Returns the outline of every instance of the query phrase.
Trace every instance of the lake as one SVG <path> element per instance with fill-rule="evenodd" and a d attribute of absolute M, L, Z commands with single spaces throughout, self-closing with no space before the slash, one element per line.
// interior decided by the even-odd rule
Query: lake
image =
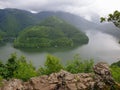
<path fill-rule="evenodd" d="M 77 47 L 77 48 L 70 50 L 53 51 L 51 49 L 51 52 L 44 51 L 40 52 L 42 51 L 31 52 L 31 51 L 29 52 L 18 49 L 13 48 L 12 44 L 10 43 L 8 43 L 4 46 L 0 47 L 0 60 L 4 61 L 2 62 L 6 62 L 6 61 L 10 56 L 10 54 L 16 52 L 18 56 L 25 55 L 27 59 L 32 61 L 36 67 L 37 67 L 44 64 L 47 54 L 51 54 L 55 56 L 56 56 L 61 59 L 63 63 L 65 63 L 69 60 L 70 60 L 75 56 L 73 55 L 79 54 L 82 58 L 87 59 L 91 59 L 91 58 L 95 60 L 95 62 L 105 61 L 106 62 L 110 64 L 119 60 L 120 60 L 120 44 L 118 44 L 118 42 L 119 40 L 112 36 L 101 32 L 95 31 L 87 31 L 86 33 L 89 38 L 89 43 L 85 45 Z"/>

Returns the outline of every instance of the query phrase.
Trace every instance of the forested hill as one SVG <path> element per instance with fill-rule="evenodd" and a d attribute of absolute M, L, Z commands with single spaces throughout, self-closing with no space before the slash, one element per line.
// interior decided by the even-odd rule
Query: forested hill
<path fill-rule="evenodd" d="M 46 17 L 55 16 L 60 18 L 70 23 L 78 28 L 83 31 L 85 31 L 85 30 L 97 27 L 97 24 L 93 22 L 91 22 L 87 20 L 82 17 L 78 16 L 77 15 L 66 12 L 54 12 L 48 11 L 44 11 L 42 12 L 41 12 L 37 14 L 36 15 L 38 19 L 45 19 Z"/>
<path fill-rule="evenodd" d="M 25 28 L 29 26 L 31 26 L 37 24 L 38 24 L 43 20 L 48 17 L 52 16 L 56 16 L 63 19 L 64 20 L 70 23 L 78 28 L 83 31 L 85 31 L 87 29 L 96 29 L 96 30 L 100 29 L 100 31 L 105 32 L 109 34 L 115 35 L 119 33 L 117 30 L 112 30 L 115 29 L 114 26 L 110 25 L 109 26 L 105 24 L 104 26 L 102 25 L 101 27 L 101 24 L 99 25 L 93 22 L 91 22 L 81 17 L 70 13 L 64 12 L 57 12 L 47 11 L 43 11 L 39 13 L 32 13 L 28 11 L 16 9 L 0 9 L 0 27 L 1 31 L 5 32 L 6 34 L 5 38 L 6 37 L 13 37 L 13 38 L 19 35 L 17 34 Z M 112 27 L 113 29 L 110 28 Z M 99 18 L 98 19 L 99 21 Z"/>
<path fill-rule="evenodd" d="M 3 31 L 6 33 L 7 33 L 7 37 L 16 36 L 18 33 L 20 31 L 24 28 L 30 25 L 36 24 L 36 20 L 34 15 L 31 13 L 27 11 L 15 9 L 1 9 L 0 12 L 0 27 L 2 30 Z"/>
<path fill-rule="evenodd" d="M 29 48 L 33 48 L 50 47 L 72 47 L 74 46 L 88 43 L 88 38 L 84 33 L 80 31 L 72 25 L 61 19 L 54 16 L 50 16 L 52 17 L 49 17 L 41 22 L 39 25 L 34 25 L 36 26 L 29 27 L 22 31 L 18 38 L 15 40 L 14 45 L 16 47 Z"/>
<path fill-rule="evenodd" d="M 69 13 L 63 12 L 53 12 L 45 11 L 47 12 L 42 12 L 35 14 L 27 11 L 16 9 L 0 9 L 0 27 L 3 32 L 7 33 L 6 36 L 9 37 L 16 37 L 20 31 L 29 26 L 32 25 L 38 24 L 43 20 L 48 17 L 52 16 L 56 16 L 63 19 L 63 20 L 67 21 L 72 24 L 78 27 L 82 30 L 86 28 L 89 28 L 94 26 L 94 24 L 93 23 L 86 20 L 79 16 L 74 15 Z"/>

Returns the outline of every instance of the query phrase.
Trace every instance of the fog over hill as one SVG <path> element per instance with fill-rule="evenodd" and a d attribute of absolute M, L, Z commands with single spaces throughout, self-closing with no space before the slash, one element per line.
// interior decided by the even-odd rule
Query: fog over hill
<path fill-rule="evenodd" d="M 120 29 L 116 27 L 113 23 L 102 23 L 104 24 L 100 24 L 96 29 L 100 30 L 101 32 L 109 34 L 114 36 L 118 38 L 120 38 Z"/>
<path fill-rule="evenodd" d="M 37 14 L 37 17 L 40 18 L 44 19 L 45 18 L 51 16 L 56 16 L 61 18 L 65 20 L 74 25 L 83 31 L 87 29 L 94 28 L 95 28 L 97 24 L 93 22 L 91 22 L 79 16 L 66 12 L 52 12 L 48 11 L 48 13 L 46 10 L 45 12 L 41 12 Z"/>
<path fill-rule="evenodd" d="M 16 36 L 18 33 L 19 32 L 25 28 L 32 25 L 38 24 L 44 19 L 50 16 L 56 16 L 74 25 L 79 29 L 85 32 L 85 31 L 90 29 L 91 30 L 98 30 L 99 28 L 99 31 L 103 32 L 119 37 L 120 35 L 119 29 L 114 26 L 114 25 L 110 23 L 110 24 L 108 23 L 106 24 L 102 23 L 104 24 L 99 23 L 99 15 L 95 14 L 94 13 L 94 18 L 93 16 L 91 21 L 89 21 L 87 20 L 82 17 L 66 12 L 62 12 L 58 11 L 59 12 L 55 11 L 57 12 L 51 11 L 44 11 L 37 13 L 32 13 L 28 11 L 16 9 L 12 9 L 8 8 L 6 9 L 0 9 L 0 26 L 1 30 L 7 33 L 11 36 Z"/>

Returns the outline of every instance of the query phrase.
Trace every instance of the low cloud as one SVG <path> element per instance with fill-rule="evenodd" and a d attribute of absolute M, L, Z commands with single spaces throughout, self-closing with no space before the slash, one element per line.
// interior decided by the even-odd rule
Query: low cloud
<path fill-rule="evenodd" d="M 96 13 L 98 15 L 105 15 L 117 9 L 118 10 L 120 10 L 119 0 L 110 0 L 112 1 L 106 0 L 0 0 L 0 8 L 15 8 L 19 9 L 28 10 L 33 12 L 48 11 L 65 11 L 79 15 L 86 18 L 87 19 L 91 20 L 91 16 L 93 17 L 92 15 Z"/>

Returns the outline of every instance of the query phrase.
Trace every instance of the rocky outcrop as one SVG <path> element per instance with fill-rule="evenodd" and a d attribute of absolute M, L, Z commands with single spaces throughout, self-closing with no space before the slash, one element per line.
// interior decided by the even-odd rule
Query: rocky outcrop
<path fill-rule="evenodd" d="M 23 88 L 22 82 L 23 83 L 21 80 L 16 79 L 12 79 L 8 81 L 4 80 L 3 83 L 4 84 L 0 89 L 1 90 L 21 90 L 21 88 Z"/>
<path fill-rule="evenodd" d="M 13 79 L 9 81 L 5 81 L 3 86 L 0 89 L 1 90 L 113 90 L 111 89 L 116 90 L 112 87 L 116 84 L 113 79 L 111 75 L 111 73 L 109 69 L 109 66 L 105 63 L 99 63 L 97 64 L 93 67 L 93 69 L 94 73 L 84 73 L 72 74 L 66 71 L 62 70 L 60 72 L 56 73 L 54 73 L 48 76 L 46 75 L 38 77 L 34 77 L 32 78 L 27 82 L 22 82 L 22 81 L 17 79 Z"/>
<path fill-rule="evenodd" d="M 101 62 L 97 64 L 93 67 L 94 72 L 95 76 L 94 74 L 94 79 L 95 85 L 94 83 L 94 88 L 97 88 L 99 90 L 108 90 L 106 89 L 111 90 L 113 88 L 116 83 L 115 82 L 113 78 L 112 77 L 109 66 L 105 63 Z"/>
<path fill-rule="evenodd" d="M 72 74 L 68 72 L 62 70 L 58 73 L 54 73 L 49 76 L 44 76 L 31 78 L 29 81 L 24 83 L 24 90 L 87 90 L 92 87 L 93 87 L 94 82 L 93 81 L 93 77 L 92 79 L 93 74 L 88 74 L 84 73 L 78 74 Z"/>

